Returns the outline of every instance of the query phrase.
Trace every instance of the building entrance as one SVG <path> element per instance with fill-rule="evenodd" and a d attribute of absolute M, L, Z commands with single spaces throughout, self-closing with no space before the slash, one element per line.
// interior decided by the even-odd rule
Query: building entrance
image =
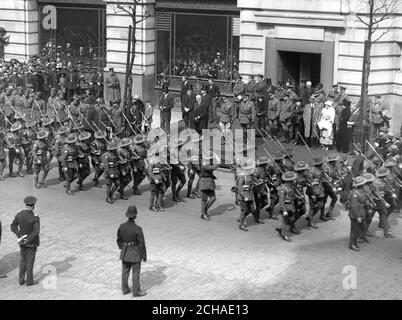
<path fill-rule="evenodd" d="M 289 82 L 298 85 L 302 80 L 306 81 L 310 80 L 314 86 L 320 83 L 321 71 L 321 54 L 307 53 L 300 52 L 282 51 L 278 51 L 280 59 L 280 63 L 279 80 L 285 82 Z"/>

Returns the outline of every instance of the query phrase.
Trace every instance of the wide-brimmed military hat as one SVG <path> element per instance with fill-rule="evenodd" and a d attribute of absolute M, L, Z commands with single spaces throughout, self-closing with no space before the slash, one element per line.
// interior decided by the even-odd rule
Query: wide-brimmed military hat
<path fill-rule="evenodd" d="M 106 138 L 107 134 L 106 131 L 102 130 L 101 131 L 97 131 L 94 133 L 94 137 L 97 139 L 102 139 Z"/>
<path fill-rule="evenodd" d="M 69 132 L 69 128 L 65 126 L 61 126 L 63 127 L 60 127 L 56 133 L 56 134 L 60 135 L 67 134 Z"/>
<path fill-rule="evenodd" d="M 379 132 L 387 133 L 388 132 L 388 128 L 384 127 L 380 127 L 379 130 Z"/>
<path fill-rule="evenodd" d="M 65 140 L 67 144 L 69 144 L 76 143 L 78 140 L 76 135 L 72 133 L 70 133 L 66 139 L 67 140 Z"/>
<path fill-rule="evenodd" d="M 389 159 L 385 161 L 383 165 L 383 167 L 387 168 L 391 168 L 397 166 L 397 162 L 395 160 Z"/>
<path fill-rule="evenodd" d="M 107 146 L 107 150 L 112 151 L 117 150 L 118 148 L 118 144 L 114 141 L 112 142 L 110 142 Z"/>
<path fill-rule="evenodd" d="M 38 199 L 33 196 L 27 196 L 24 200 L 25 205 L 29 206 L 33 206 L 37 201 L 37 200 Z"/>
<path fill-rule="evenodd" d="M 266 156 L 262 156 L 258 158 L 256 163 L 257 165 L 258 166 L 269 163 L 269 158 Z"/>
<path fill-rule="evenodd" d="M 364 175 L 363 173 L 363 177 L 366 179 L 366 183 L 370 183 L 375 181 L 376 177 L 373 174 L 369 173 L 365 173 Z"/>
<path fill-rule="evenodd" d="M 137 215 L 137 209 L 135 205 L 132 205 L 128 207 L 126 212 L 126 216 L 129 218 L 135 218 Z"/>
<path fill-rule="evenodd" d="M 286 182 L 287 181 L 292 181 L 297 179 L 297 173 L 289 171 L 288 171 L 284 173 L 283 172 L 281 179 L 282 177 L 282 181 Z"/>
<path fill-rule="evenodd" d="M 79 141 L 83 141 L 87 140 L 91 138 L 91 134 L 89 132 L 83 131 L 85 132 L 81 132 L 78 137 Z"/>
<path fill-rule="evenodd" d="M 294 166 L 294 171 L 299 171 L 306 170 L 310 167 L 309 166 L 306 162 L 302 161 L 297 161 L 295 167 Z"/>
<path fill-rule="evenodd" d="M 20 112 L 16 112 L 14 115 L 14 119 L 19 119 L 24 120 L 24 119 L 21 113 Z"/>
<path fill-rule="evenodd" d="M 390 174 L 390 170 L 388 168 L 383 167 L 379 168 L 376 172 L 376 177 L 380 178 L 388 176 Z"/>
<path fill-rule="evenodd" d="M 133 139 L 133 142 L 136 144 L 140 144 L 145 142 L 145 136 L 141 134 L 137 134 Z"/>
<path fill-rule="evenodd" d="M 340 158 L 338 154 L 334 153 L 330 153 L 327 158 L 327 161 L 330 162 L 334 162 L 340 160 Z"/>
<path fill-rule="evenodd" d="M 44 119 L 42 123 L 44 125 L 42 126 L 46 126 L 49 125 L 53 123 L 53 119 L 49 118 L 45 118 L 47 119 Z"/>
<path fill-rule="evenodd" d="M 35 120 L 31 119 L 29 120 L 25 123 L 26 128 L 27 127 L 28 129 L 28 127 L 32 127 L 36 125 L 37 123 Z"/>
<path fill-rule="evenodd" d="M 49 136 L 49 132 L 47 130 L 44 130 L 40 131 L 37 135 L 37 139 L 39 139 L 39 140 L 47 138 Z"/>
<path fill-rule="evenodd" d="M 314 157 L 313 160 L 313 165 L 315 166 L 322 165 L 325 161 L 323 157 L 319 156 L 320 157 Z"/>
<path fill-rule="evenodd" d="M 273 158 L 276 161 L 282 160 L 286 157 L 285 156 L 281 151 L 278 151 L 274 153 Z"/>
<path fill-rule="evenodd" d="M 11 126 L 10 131 L 13 132 L 20 130 L 22 128 L 22 124 L 20 122 L 16 122 Z"/>
<path fill-rule="evenodd" d="M 394 144 L 392 144 L 389 148 L 390 151 L 398 151 L 399 149 L 398 145 Z"/>
<path fill-rule="evenodd" d="M 360 176 L 356 177 L 353 181 L 353 186 L 356 187 L 364 185 L 366 183 L 366 179 L 362 176 Z"/>
<path fill-rule="evenodd" d="M 120 143 L 121 148 L 122 147 L 126 147 L 132 144 L 132 140 L 129 138 L 123 138 Z"/>

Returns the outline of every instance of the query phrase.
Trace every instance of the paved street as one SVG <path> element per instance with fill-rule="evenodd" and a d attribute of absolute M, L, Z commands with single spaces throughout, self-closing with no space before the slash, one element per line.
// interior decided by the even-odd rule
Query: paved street
<path fill-rule="evenodd" d="M 143 265 L 141 282 L 148 295 L 140 299 L 402 299 L 402 288 L 400 284 L 400 272 L 402 265 L 402 231 L 399 214 L 393 214 L 390 220 L 396 239 L 384 239 L 381 231 L 377 228 L 378 216 L 370 229 L 376 234 L 371 243 L 361 245 L 362 251 L 357 253 L 348 249 L 349 220 L 345 211 L 338 207 L 336 220 L 319 224 L 319 230 L 307 230 L 305 220 L 301 218 L 298 225 L 302 230 L 302 234 L 292 237 L 293 243 L 282 242 L 274 229 L 276 222 L 267 219 L 265 225 L 254 225 L 252 217 L 248 218 L 249 232 L 238 231 L 236 219 L 240 211 L 234 204 L 234 195 L 229 191 L 233 183 L 233 176 L 228 170 L 218 170 L 217 200 L 211 211 L 212 221 L 208 222 L 200 219 L 200 199 L 187 199 L 179 205 L 174 205 L 168 192 L 167 197 L 167 209 L 165 213 L 148 212 L 148 184 L 141 186 L 142 196 L 131 196 L 128 201 L 120 200 L 114 205 L 105 204 L 104 189 L 91 188 L 88 192 L 78 192 L 72 197 L 67 196 L 57 177 L 57 170 L 54 166 L 49 175 L 47 189 L 38 190 L 33 187 L 32 176 L 21 178 L 10 178 L 0 184 L 0 216 L 3 227 L 3 237 L 0 248 L 0 273 L 7 272 L 8 278 L 0 280 L 0 299 L 132 299 L 121 294 L 119 253 L 115 239 L 118 225 L 126 220 L 124 213 L 129 204 L 135 204 L 139 208 L 138 223 L 143 227 L 148 251 L 148 262 Z M 23 208 L 23 197 L 33 195 L 38 198 L 37 211 L 41 219 L 41 241 L 34 270 L 41 283 L 33 287 L 19 286 L 17 282 L 19 253 L 15 235 L 10 232 L 10 224 L 15 214 Z M 354 266 L 357 271 L 357 289 L 345 290 L 342 284 L 345 276 L 342 272 L 345 266 Z M 307 157 L 305 151 L 300 151 L 296 158 Z M 89 178 L 88 186 L 92 187 L 92 182 Z"/>

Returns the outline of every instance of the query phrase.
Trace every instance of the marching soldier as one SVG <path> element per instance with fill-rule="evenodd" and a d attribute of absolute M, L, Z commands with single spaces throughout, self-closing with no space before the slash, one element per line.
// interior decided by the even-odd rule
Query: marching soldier
<path fill-rule="evenodd" d="M 63 126 L 57 131 L 54 143 L 53 153 L 56 158 L 58 163 L 58 167 L 59 179 L 61 181 L 65 181 L 66 179 L 61 160 L 62 154 L 63 149 L 66 144 L 65 139 L 66 141 L 66 136 L 68 132 L 68 127 Z M 45 131 L 48 135 L 49 137 L 49 131 Z"/>
<path fill-rule="evenodd" d="M 6 130 L 0 130 L 0 181 L 4 181 L 5 179 L 3 175 L 4 169 L 6 165 L 6 154 L 5 149 L 7 145 L 7 144 L 4 132 Z"/>
<path fill-rule="evenodd" d="M 290 232 L 296 234 L 300 234 L 300 232 L 295 225 L 299 218 L 303 216 L 307 212 L 306 207 L 306 201 L 304 192 L 304 188 L 310 187 L 311 185 L 307 177 L 307 170 L 309 169 L 309 165 L 303 161 L 298 161 L 295 165 L 294 170 L 297 174 L 297 178 L 295 182 L 295 218 L 291 222 L 290 228 Z"/>
<path fill-rule="evenodd" d="M 392 238 L 394 237 L 391 231 L 390 232 L 390 227 L 388 222 L 388 218 L 392 211 L 392 203 L 396 200 L 396 195 L 393 190 L 391 185 L 387 184 L 386 178 L 390 173 L 389 169 L 383 167 L 378 169 L 376 173 L 376 179 L 373 183 L 374 192 L 378 195 L 379 199 L 384 199 L 386 203 L 390 204 L 388 207 L 384 202 L 380 201 L 376 201 L 377 206 L 376 208 L 380 216 L 380 220 L 379 227 L 384 229 L 384 237 L 388 238 Z"/>
<path fill-rule="evenodd" d="M 40 131 L 37 136 L 37 139 L 33 145 L 32 149 L 33 159 L 34 173 L 34 177 L 35 187 L 39 189 L 42 188 L 46 188 L 45 180 L 47 176 L 50 169 L 50 164 L 47 155 L 49 151 L 49 147 L 46 140 L 49 135 L 47 131 Z M 39 180 L 39 175 L 42 170 L 42 176 Z"/>
<path fill-rule="evenodd" d="M 255 107 L 253 102 L 249 100 L 248 94 L 244 94 L 243 100 L 240 105 L 240 112 L 239 119 L 241 126 L 243 130 L 243 142 L 247 144 L 247 129 L 251 129 L 254 123 L 255 119 Z"/>
<path fill-rule="evenodd" d="M 129 149 L 132 155 L 131 165 L 133 172 L 133 185 L 132 187 L 134 195 L 142 195 L 138 187 L 145 178 L 145 160 L 147 156 L 147 150 L 145 145 L 146 141 L 145 140 L 145 135 L 139 134 L 134 137 L 132 146 L 130 145 Z"/>
<path fill-rule="evenodd" d="M 297 174 L 295 172 L 291 172 L 287 171 L 282 175 L 281 179 L 284 183 L 278 188 L 279 194 L 279 199 L 278 203 L 275 207 L 275 211 L 279 212 L 282 217 L 281 226 L 276 228 L 282 239 L 291 243 L 291 239 L 286 235 L 287 231 L 293 223 L 295 219 L 296 210 L 295 207 L 295 196 L 294 183 L 297 178 Z"/>
<path fill-rule="evenodd" d="M 278 220 L 277 214 L 274 209 L 278 202 L 279 198 L 278 188 L 281 184 L 281 178 L 282 172 L 286 172 L 285 171 L 282 165 L 282 161 L 284 158 L 284 154 L 279 151 L 274 153 L 273 158 L 274 162 L 268 166 L 268 173 L 271 178 L 268 184 L 270 192 L 270 204 L 266 209 L 269 214 L 269 218 L 274 220 Z"/>
<path fill-rule="evenodd" d="M 33 164 L 32 159 L 33 161 L 32 150 L 32 146 L 34 142 L 36 139 L 36 134 L 33 128 L 36 124 L 37 123 L 33 120 L 29 120 L 25 122 L 25 129 L 22 129 L 21 134 L 21 142 L 22 148 L 24 152 L 26 168 L 27 168 L 27 174 L 32 174 L 33 172 L 32 168 Z"/>
<path fill-rule="evenodd" d="M 65 186 L 67 195 L 73 195 L 71 188 L 71 183 L 77 178 L 78 174 L 78 151 L 76 145 L 78 140 L 76 136 L 71 132 L 65 140 L 66 144 L 63 149 L 61 155 L 60 160 L 66 179 L 66 184 Z"/>
<path fill-rule="evenodd" d="M 101 188 L 101 185 L 99 184 L 99 180 L 102 175 L 104 171 L 104 169 L 102 161 L 102 156 L 106 151 L 106 146 L 105 142 L 107 141 L 106 138 L 107 135 L 105 131 L 96 131 L 94 134 L 94 141 L 91 142 L 91 163 L 95 171 L 94 177 L 93 180 L 95 183 L 95 187 Z"/>
<path fill-rule="evenodd" d="M 368 201 L 367 202 L 366 209 L 365 226 L 365 231 L 363 239 L 365 238 L 366 240 L 362 240 L 366 242 L 367 239 L 366 237 L 373 237 L 373 235 L 369 233 L 369 228 L 373 218 L 374 214 L 377 210 L 377 204 L 379 201 L 381 206 L 382 204 L 383 206 L 384 200 L 377 197 L 374 190 L 373 186 L 373 182 L 374 182 L 376 178 L 373 174 L 369 173 L 362 174 L 366 181 L 364 188 L 364 192 L 366 195 Z"/>
<path fill-rule="evenodd" d="M 360 237 L 368 241 L 365 236 L 365 223 L 366 213 L 365 208 L 367 204 L 366 196 L 364 190 L 364 186 L 366 182 L 365 178 L 363 176 L 359 176 L 354 179 L 353 185 L 355 189 L 351 192 L 350 197 L 350 202 L 349 217 L 351 221 L 351 227 L 349 245 L 349 249 L 356 251 L 360 251 L 357 241 Z"/>
<path fill-rule="evenodd" d="M 174 159 L 174 161 L 171 157 L 170 159 L 171 167 L 172 168 L 171 175 L 171 183 L 172 197 L 173 201 L 177 203 L 181 201 L 180 196 L 180 192 L 181 190 L 184 186 L 186 182 L 186 174 L 185 176 L 186 169 L 185 165 L 179 160 L 181 159 Z M 177 138 L 174 142 L 174 148 L 177 150 L 179 155 L 181 149 L 180 149 L 185 143 L 185 141 L 179 138 Z M 180 181 L 179 185 L 177 185 L 178 181 Z M 172 162 L 176 162 L 177 160 L 177 164 Z M 172 153 L 171 156 L 172 157 Z"/>
<path fill-rule="evenodd" d="M 89 176 L 90 172 L 90 163 L 89 158 L 91 151 L 89 143 L 89 139 L 91 138 L 91 133 L 84 131 L 79 134 L 77 146 L 78 156 L 78 174 L 79 176 L 78 181 L 79 189 L 77 190 L 83 191 L 87 191 L 87 188 L 83 186 L 84 180 Z"/>
<path fill-rule="evenodd" d="M 123 138 L 120 143 L 120 147 L 117 152 L 119 158 L 118 163 L 120 183 L 119 181 L 119 187 L 120 199 L 127 200 L 129 199 L 125 195 L 124 189 L 130 182 L 132 178 L 132 170 L 130 165 L 131 161 L 131 153 L 128 148 L 132 145 L 132 140 L 129 138 Z"/>
<path fill-rule="evenodd" d="M 149 181 L 151 186 L 150 199 L 150 205 L 149 209 L 152 211 L 161 212 L 165 211 L 162 205 L 162 200 L 163 196 L 166 191 L 166 177 L 163 171 L 163 165 L 160 160 L 159 155 L 160 150 L 157 150 L 152 158 L 149 159 L 148 176 Z"/>
<path fill-rule="evenodd" d="M 295 108 L 293 101 L 290 97 L 290 96 L 289 92 L 285 92 L 284 100 L 282 104 L 280 109 L 279 120 L 281 124 L 283 132 L 284 132 L 284 138 L 281 140 L 286 143 L 289 143 L 291 138 L 293 135 L 293 128 L 291 120 L 291 117 Z"/>
<path fill-rule="evenodd" d="M 8 146 L 9 152 L 9 177 L 17 177 L 13 172 L 13 165 L 15 160 L 18 167 L 18 175 L 23 178 L 24 176 L 22 172 L 22 168 L 24 161 L 24 157 L 23 150 L 21 146 L 22 142 L 20 132 L 22 128 L 22 124 L 19 122 L 15 122 L 10 129 L 10 133 L 7 135 L 6 140 Z"/>
<path fill-rule="evenodd" d="M 212 151 L 208 154 L 203 156 L 201 167 L 200 189 L 201 191 L 201 218 L 210 222 L 210 218 L 208 214 L 209 209 L 216 200 L 216 196 L 215 192 L 216 186 L 215 181 L 216 177 L 213 172 L 218 168 L 218 164 L 213 164 L 212 161 L 214 158 L 219 164 L 220 160 L 216 154 L 215 155 Z"/>
<path fill-rule="evenodd" d="M 233 104 L 229 102 L 226 96 L 223 96 L 223 102 L 221 105 L 221 113 L 219 125 L 221 129 L 225 134 L 229 132 L 230 130 L 233 122 L 234 116 L 234 112 L 235 112 Z"/>
<path fill-rule="evenodd" d="M 327 213 L 324 220 L 334 220 L 332 214 L 335 206 L 338 199 L 337 193 L 341 191 L 342 174 L 337 166 L 340 158 L 337 154 L 333 153 L 328 155 L 327 166 L 323 170 L 323 176 L 326 177 L 324 185 L 326 197 L 324 201 L 326 202 L 328 196 L 332 199 Z"/>
<path fill-rule="evenodd" d="M 200 164 L 200 156 L 198 155 L 192 155 L 190 159 L 188 166 L 187 174 L 188 176 L 187 193 L 187 197 L 190 198 L 194 199 L 196 197 L 200 198 L 201 196 L 200 191 L 199 193 L 200 175 L 201 171 Z M 197 181 L 196 186 L 193 191 L 192 187 L 196 176 L 199 177 Z"/>
<path fill-rule="evenodd" d="M 114 202 L 113 196 L 115 192 L 119 187 L 120 182 L 118 168 L 118 156 L 117 152 L 118 148 L 118 145 L 116 141 L 113 140 L 107 144 L 107 152 L 103 156 L 103 160 L 104 174 L 106 181 L 106 202 L 111 204 L 115 203 Z"/>
<path fill-rule="evenodd" d="M 269 205 L 270 199 L 270 194 L 269 189 L 267 183 L 269 179 L 268 171 L 267 170 L 267 166 L 269 162 L 269 158 L 265 156 L 262 156 L 257 159 L 256 168 L 253 175 L 255 180 L 254 194 L 255 208 L 254 214 L 255 218 L 258 223 L 264 223 L 260 218 L 260 212 L 265 206 Z"/>

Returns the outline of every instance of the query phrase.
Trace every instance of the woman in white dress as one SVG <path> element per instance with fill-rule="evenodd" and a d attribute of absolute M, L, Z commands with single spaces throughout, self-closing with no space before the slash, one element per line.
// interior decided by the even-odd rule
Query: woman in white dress
<path fill-rule="evenodd" d="M 319 122 L 318 121 L 318 126 L 320 130 L 320 142 L 324 147 L 328 151 L 329 147 L 333 145 L 333 135 L 334 137 L 333 129 L 333 125 L 335 118 L 335 110 L 332 106 L 332 102 L 327 100 L 324 104 L 324 108 L 322 109 L 321 118 Z"/>

